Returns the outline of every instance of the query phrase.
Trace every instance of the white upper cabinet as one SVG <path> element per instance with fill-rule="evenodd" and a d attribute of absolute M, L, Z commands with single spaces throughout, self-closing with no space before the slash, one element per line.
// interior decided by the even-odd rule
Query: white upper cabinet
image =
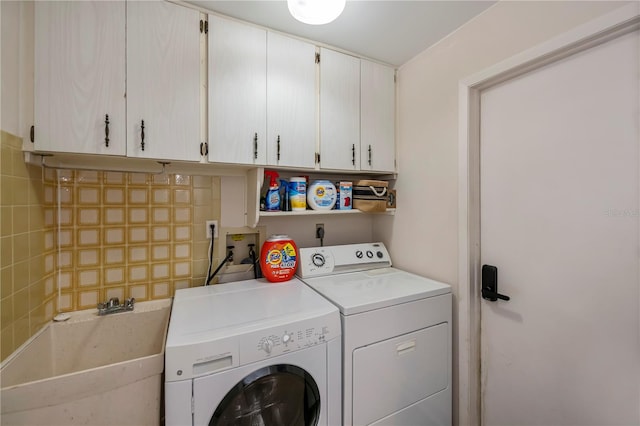
<path fill-rule="evenodd" d="M 322 48 L 320 54 L 320 165 L 322 169 L 359 170 L 360 164 L 360 59 L 327 49 Z"/>
<path fill-rule="evenodd" d="M 167 2 L 149 1 L 128 1 L 127 9 L 127 155 L 133 157 L 173 160 L 200 160 L 200 15 L 198 11 Z"/>
<path fill-rule="evenodd" d="M 315 62 L 316 49 L 314 45 L 296 39 L 269 32 L 267 38 L 267 163 L 268 165 L 314 168 L 315 162 L 317 125 L 316 121 L 317 111 L 317 99 L 316 82 L 317 66 Z"/>
<path fill-rule="evenodd" d="M 361 146 L 360 169 L 370 171 L 382 171 L 395 172 L 395 72 L 392 68 L 365 60 L 361 60 Z"/>
<path fill-rule="evenodd" d="M 266 30 L 215 16 L 209 14 L 209 35 L 208 39 L 209 59 L 209 161 L 217 162 L 264 165 L 266 161 Z"/>
<path fill-rule="evenodd" d="M 125 97 L 125 3 L 94 1 L 70 2 L 38 1 L 35 5 L 35 149 L 41 151 L 120 155 L 125 155 L 126 150 Z"/>

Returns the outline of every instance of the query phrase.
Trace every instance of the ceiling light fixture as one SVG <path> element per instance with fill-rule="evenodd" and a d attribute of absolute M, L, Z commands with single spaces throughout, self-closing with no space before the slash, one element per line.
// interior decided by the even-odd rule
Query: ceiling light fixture
<path fill-rule="evenodd" d="M 292 16 L 299 21 L 312 25 L 320 25 L 329 23 L 336 19 L 342 12 L 345 6 L 346 0 L 287 0 L 289 10 Z"/>

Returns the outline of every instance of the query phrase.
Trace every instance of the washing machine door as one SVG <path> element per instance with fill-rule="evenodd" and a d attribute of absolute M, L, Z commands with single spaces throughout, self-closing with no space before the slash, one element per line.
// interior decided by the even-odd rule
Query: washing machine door
<path fill-rule="evenodd" d="M 293 365 L 279 364 L 261 368 L 248 375 L 236 384 L 225 396 L 216 409 L 209 422 L 209 426 L 278 426 L 282 425 L 293 426 L 316 426 L 320 416 L 320 393 L 313 377 L 301 368 Z"/>

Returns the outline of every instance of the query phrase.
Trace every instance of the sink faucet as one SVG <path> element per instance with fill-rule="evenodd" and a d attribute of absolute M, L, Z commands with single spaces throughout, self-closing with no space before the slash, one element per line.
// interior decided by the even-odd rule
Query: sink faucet
<path fill-rule="evenodd" d="M 130 311 L 134 310 L 135 298 L 131 298 L 125 299 L 124 303 L 120 305 L 120 301 L 117 297 L 113 297 L 106 302 L 98 303 L 97 307 L 99 316 L 120 312 Z"/>

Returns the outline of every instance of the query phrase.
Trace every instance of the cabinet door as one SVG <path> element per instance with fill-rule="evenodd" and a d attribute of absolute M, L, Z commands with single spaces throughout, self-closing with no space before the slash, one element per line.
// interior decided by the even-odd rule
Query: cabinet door
<path fill-rule="evenodd" d="M 360 149 L 360 59 L 323 48 L 320 58 L 320 164 L 322 169 L 336 169 L 355 170 L 359 169 Z"/>
<path fill-rule="evenodd" d="M 124 155 L 126 150 L 125 125 L 125 2 L 86 1 L 78 2 L 35 2 L 35 125 L 36 131 L 35 150 L 42 151 Z"/>
<path fill-rule="evenodd" d="M 216 162 L 251 164 L 265 164 L 266 158 L 266 30 L 211 15 L 209 16 L 209 161 Z"/>
<path fill-rule="evenodd" d="M 360 166 L 361 170 L 382 171 L 394 172 L 395 168 L 395 92 L 394 69 L 389 67 L 374 63 L 370 61 L 361 60 L 361 151 Z"/>
<path fill-rule="evenodd" d="M 317 112 L 315 46 L 305 42 L 269 32 L 267 48 L 267 159 L 269 165 L 288 166 L 311 168 L 315 167 L 316 137 L 317 132 L 316 121 Z"/>
<path fill-rule="evenodd" d="M 168 2 L 129 1 L 127 8 L 127 156 L 173 160 L 200 160 L 200 45 L 199 12 Z"/>

